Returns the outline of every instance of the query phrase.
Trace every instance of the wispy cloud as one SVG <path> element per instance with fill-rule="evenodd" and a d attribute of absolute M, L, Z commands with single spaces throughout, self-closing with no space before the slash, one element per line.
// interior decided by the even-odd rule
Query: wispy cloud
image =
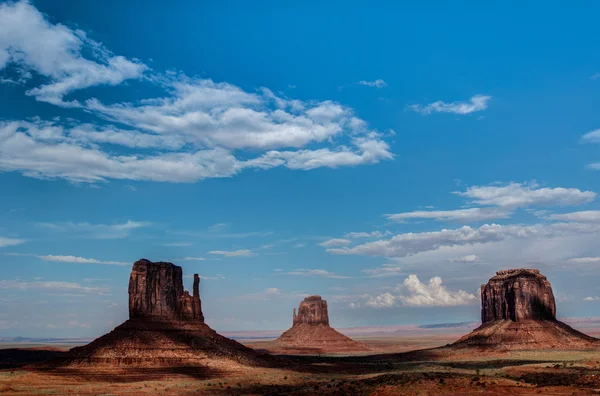
<path fill-rule="evenodd" d="M 437 101 L 426 105 L 417 104 L 409 106 L 410 109 L 421 114 L 426 115 L 434 113 L 452 113 L 462 115 L 464 115 L 480 111 L 487 109 L 489 100 L 493 97 L 485 95 L 475 95 L 467 102 L 451 102 L 449 103 L 441 101 Z"/>
<path fill-rule="evenodd" d="M 469 223 L 470 222 L 476 222 L 494 219 L 508 218 L 512 213 L 506 209 L 492 208 L 469 208 L 467 209 L 463 209 L 440 211 L 417 211 L 384 215 L 390 220 L 396 222 L 405 222 L 406 220 L 419 219 L 432 219 L 438 221 L 457 221 Z"/>
<path fill-rule="evenodd" d="M 206 260 L 205 258 L 201 257 L 184 257 L 182 258 L 174 259 L 174 261 L 202 261 Z"/>
<path fill-rule="evenodd" d="M 285 273 L 287 275 L 312 276 L 339 279 L 351 279 L 347 276 L 336 275 L 335 273 L 320 269 L 295 269 Z"/>
<path fill-rule="evenodd" d="M 377 79 L 373 81 L 368 81 L 362 80 L 357 83 L 360 85 L 361 85 L 378 88 L 382 88 L 387 87 L 388 84 L 383 80 L 381 79 Z"/>
<path fill-rule="evenodd" d="M 472 263 L 480 261 L 480 258 L 476 255 L 468 255 L 454 258 L 450 258 L 449 261 L 455 263 Z"/>
<path fill-rule="evenodd" d="M 3 237 L 0 237 L 0 247 L 14 246 L 19 245 L 25 242 L 25 240 L 23 239 L 19 239 Z"/>
<path fill-rule="evenodd" d="M 104 287 L 95 287 L 83 286 L 77 283 L 71 282 L 49 281 L 45 281 L 25 282 L 14 280 L 0 280 L 0 289 L 17 290 L 21 290 L 25 291 L 30 290 L 55 291 L 60 291 L 74 293 L 97 294 L 102 295 L 108 293 L 111 289 Z"/>
<path fill-rule="evenodd" d="M 64 232 L 73 234 L 76 237 L 80 237 L 96 239 L 119 239 L 128 237 L 132 231 L 143 227 L 147 227 L 151 225 L 151 222 L 129 220 L 124 223 L 110 224 L 95 224 L 84 222 L 79 223 L 69 222 L 47 223 L 37 223 L 40 227 L 56 231 Z"/>
<path fill-rule="evenodd" d="M 351 241 L 346 239 L 336 238 L 332 239 L 330 239 L 326 241 L 319 243 L 320 246 L 326 247 L 345 246 L 351 243 Z"/>
<path fill-rule="evenodd" d="M 207 253 L 214 255 L 219 255 L 225 257 L 249 257 L 255 255 L 251 250 L 247 249 L 241 249 L 239 250 L 228 251 L 224 250 L 218 250 L 210 251 Z"/>
<path fill-rule="evenodd" d="M 192 242 L 170 242 L 172 243 L 167 243 L 163 244 L 163 246 L 174 247 L 185 247 L 192 246 L 195 244 Z"/>
<path fill-rule="evenodd" d="M 119 261 L 105 261 L 82 257 L 70 255 L 40 255 L 25 253 L 5 253 L 5 255 L 10 256 L 26 256 L 35 257 L 48 262 L 70 263 L 87 264 L 99 264 L 110 265 L 127 266 L 132 265 L 131 263 Z"/>

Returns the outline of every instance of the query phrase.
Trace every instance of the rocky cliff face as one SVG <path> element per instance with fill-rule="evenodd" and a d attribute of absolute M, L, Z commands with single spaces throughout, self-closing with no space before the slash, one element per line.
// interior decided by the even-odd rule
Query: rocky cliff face
<path fill-rule="evenodd" d="M 551 286 L 546 277 L 540 274 L 539 270 L 533 269 L 512 269 L 497 272 L 496 276 L 492 277 L 487 284 L 481 286 L 482 312 L 482 324 L 498 320 L 510 320 L 517 322 L 525 320 L 556 320 L 556 306 Z"/>
<path fill-rule="evenodd" d="M 199 278 L 197 274 L 194 275 L 193 296 L 184 290 L 182 278 L 182 268 L 167 262 L 150 262 L 144 258 L 134 263 L 129 282 L 129 313 L 130 319 L 141 318 L 156 318 L 176 320 L 189 320 L 204 321 L 199 294 Z"/>
<path fill-rule="evenodd" d="M 322 325 L 329 326 L 329 319 L 328 315 L 327 302 L 317 295 L 313 295 L 305 298 L 300 304 L 298 310 L 294 309 L 293 318 L 293 326 L 295 326 L 304 323 L 311 325 Z"/>

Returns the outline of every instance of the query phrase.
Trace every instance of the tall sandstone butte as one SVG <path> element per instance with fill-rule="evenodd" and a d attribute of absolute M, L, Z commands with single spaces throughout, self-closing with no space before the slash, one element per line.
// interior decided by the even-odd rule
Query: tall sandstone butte
<path fill-rule="evenodd" d="M 298 312 L 294 307 L 293 316 L 293 327 L 303 323 L 311 325 L 317 325 L 321 324 L 329 327 L 329 320 L 327 302 L 317 295 L 313 295 L 305 298 L 299 305 Z"/>
<path fill-rule="evenodd" d="M 327 302 L 318 295 L 314 295 L 305 298 L 300 304 L 298 310 L 294 309 L 292 327 L 283 333 L 273 344 L 270 350 L 277 353 L 297 353 L 304 354 L 345 352 L 356 351 L 365 351 L 369 349 L 363 344 L 353 340 L 337 331 L 330 326 Z"/>
<path fill-rule="evenodd" d="M 519 321 L 532 319 L 537 320 L 556 320 L 556 307 L 553 292 L 549 281 L 536 269 L 511 269 L 497 272 L 496 276 L 492 277 L 487 284 L 481 286 L 482 312 L 481 310 L 482 323 L 498 320 L 506 320 Z"/>
<path fill-rule="evenodd" d="M 235 341 L 222 336 L 209 327 L 204 321 L 199 293 L 199 276 L 194 274 L 193 293 L 192 297 L 183 287 L 182 267 L 166 262 L 152 262 L 144 258 L 134 263 L 129 280 L 129 312 L 130 318 L 107 334 L 100 337 L 87 345 L 71 349 L 67 358 L 57 362 L 54 367 L 85 371 L 91 369 L 95 372 L 105 369 L 132 369 L 134 373 L 140 372 L 138 368 L 152 366 L 158 369 L 157 373 L 166 373 L 189 372 L 190 368 L 201 373 L 208 369 L 227 371 L 236 367 L 272 364 L 269 358 Z"/>
<path fill-rule="evenodd" d="M 130 319 L 139 318 L 150 318 L 195 320 L 203 322 L 204 318 L 202 313 L 199 292 L 199 274 L 194 274 L 193 296 L 183 289 L 182 272 L 181 267 L 165 262 L 151 262 L 145 258 L 134 263 L 129 282 L 129 313 Z"/>
<path fill-rule="evenodd" d="M 556 320 L 556 309 L 555 300 L 550 282 L 536 269 L 521 269 L 499 270 L 486 285 L 481 285 L 481 314 L 482 322 L 481 326 L 466 335 L 452 345 L 452 348 L 463 348 L 467 347 L 490 348 L 504 350 L 520 350 L 553 348 L 562 349 L 585 349 L 599 346 L 598 340 L 573 329 L 560 321 Z"/>

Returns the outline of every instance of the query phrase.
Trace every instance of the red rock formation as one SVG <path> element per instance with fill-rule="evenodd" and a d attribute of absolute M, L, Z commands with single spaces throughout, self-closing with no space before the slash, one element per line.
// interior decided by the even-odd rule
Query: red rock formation
<path fill-rule="evenodd" d="M 496 276 L 492 277 L 487 284 L 481 286 L 482 312 L 482 324 L 496 320 L 504 320 L 521 321 L 530 319 L 537 320 L 554 320 L 556 316 L 556 306 L 551 286 L 546 277 L 540 274 L 539 270 L 533 269 L 513 269 L 509 270 L 498 271 Z"/>
<path fill-rule="evenodd" d="M 353 340 L 330 327 L 327 302 L 317 295 L 313 295 L 305 298 L 300 304 L 298 310 L 294 309 L 293 314 L 293 322 L 292 327 L 285 332 L 274 342 L 267 349 L 273 352 L 280 353 L 305 354 L 316 354 L 345 352 L 366 351 L 370 350 L 365 345 Z"/>
<path fill-rule="evenodd" d="M 199 276 L 194 274 L 193 296 L 183 289 L 182 268 L 171 263 L 161 262 L 154 263 L 143 259 L 135 262 L 130 276 L 129 291 L 129 307 L 130 319 L 118 326 L 112 331 L 87 345 L 71 349 L 67 358 L 53 364 L 52 369 L 100 372 L 97 370 L 128 369 L 138 372 L 140 367 L 165 368 L 166 372 L 175 373 L 179 367 L 184 371 L 190 368 L 199 371 L 210 369 L 226 371 L 244 366 L 270 365 L 270 359 L 235 341 L 220 335 L 204 323 L 199 292 Z"/>
<path fill-rule="evenodd" d="M 298 310 L 298 314 L 296 314 L 296 309 L 294 309 L 293 316 L 293 326 L 295 326 L 304 323 L 311 325 L 318 325 L 320 324 L 329 326 L 329 322 L 327 302 L 317 295 L 313 295 L 305 298 L 300 304 Z"/>
<path fill-rule="evenodd" d="M 496 276 L 492 277 L 487 284 L 481 286 L 481 309 L 482 325 L 452 345 L 452 348 L 462 348 L 466 347 L 489 348 L 505 350 L 546 349 L 550 348 L 571 349 L 583 349 L 598 346 L 600 341 L 575 330 L 563 323 L 556 320 L 556 307 L 551 285 L 545 276 L 535 269 L 512 269 L 497 272 Z"/>
<path fill-rule="evenodd" d="M 129 313 L 130 319 L 141 318 L 186 319 L 204 321 L 199 294 L 199 278 L 197 274 L 194 275 L 194 283 L 193 296 L 184 290 L 182 278 L 182 268 L 171 263 L 163 262 L 152 263 L 144 258 L 134 263 L 129 282 Z"/>

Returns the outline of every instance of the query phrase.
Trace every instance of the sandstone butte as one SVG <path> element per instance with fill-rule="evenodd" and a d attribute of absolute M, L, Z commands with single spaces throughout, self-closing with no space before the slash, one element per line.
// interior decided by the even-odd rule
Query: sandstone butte
<path fill-rule="evenodd" d="M 298 310 L 294 309 L 292 327 L 283 333 L 278 339 L 274 341 L 274 347 L 268 349 L 274 352 L 286 353 L 319 354 L 368 351 L 370 349 L 363 344 L 353 340 L 330 327 L 327 302 L 317 295 L 313 295 L 305 298 L 300 304 Z"/>
<path fill-rule="evenodd" d="M 193 292 L 191 296 L 183 287 L 182 267 L 166 262 L 150 262 L 144 258 L 134 263 L 129 280 L 129 319 L 110 332 L 87 345 L 71 349 L 67 358 L 52 363 L 53 369 L 83 369 L 88 368 L 99 369 L 147 367 L 165 367 L 176 373 L 178 368 L 188 368 L 198 371 L 207 370 L 226 371 L 243 366 L 270 366 L 270 359 L 235 341 L 220 335 L 204 323 L 200 297 L 200 280 L 197 274 L 194 275 Z"/>
<path fill-rule="evenodd" d="M 600 340 L 586 335 L 557 320 L 555 298 L 549 281 L 536 269 L 510 269 L 496 272 L 496 276 L 491 278 L 487 284 L 481 286 L 481 326 L 452 345 L 452 348 L 475 347 L 511 350 L 540 349 L 578 349 L 597 348 L 600 344 Z"/>

